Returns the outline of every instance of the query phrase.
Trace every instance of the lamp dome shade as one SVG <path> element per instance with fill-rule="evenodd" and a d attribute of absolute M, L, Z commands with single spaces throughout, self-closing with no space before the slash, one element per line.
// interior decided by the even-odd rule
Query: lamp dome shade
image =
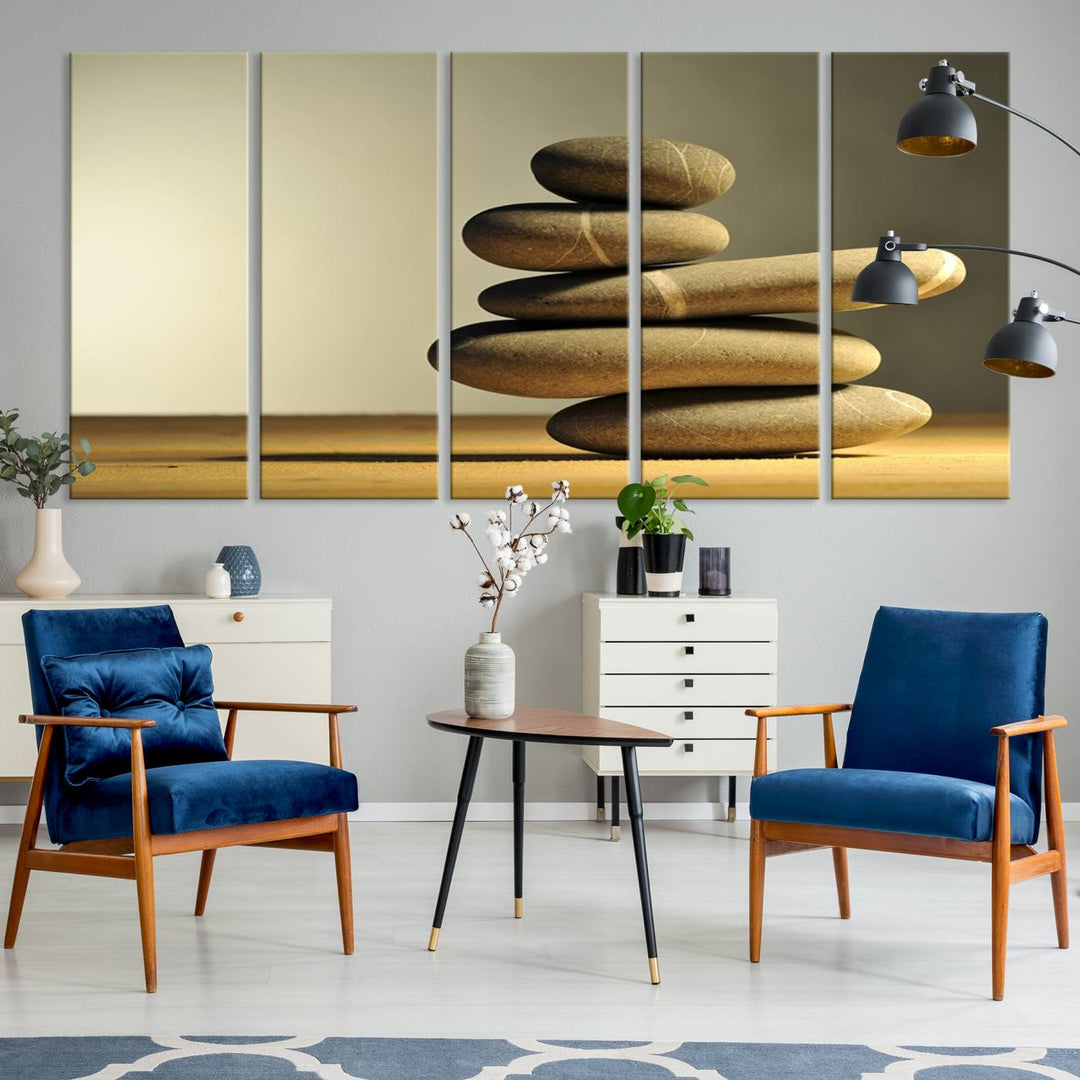
<path fill-rule="evenodd" d="M 1040 322 L 1018 319 L 997 330 L 989 341 L 984 352 L 983 365 L 989 369 L 1005 375 L 1024 378 L 1047 378 L 1055 375 L 1057 367 L 1057 346 L 1054 337 Z"/>
<path fill-rule="evenodd" d="M 948 157 L 968 153 L 977 146 L 977 123 L 970 109 L 963 100 L 952 93 L 931 93 L 926 94 L 907 109 L 900 122 L 897 134 L 897 146 L 902 152 L 917 156 Z"/>
<path fill-rule="evenodd" d="M 852 301 L 861 303 L 914 305 L 918 303 L 918 283 L 913 273 L 899 258 L 891 259 L 878 258 L 863 269 L 856 277 L 851 295 Z"/>

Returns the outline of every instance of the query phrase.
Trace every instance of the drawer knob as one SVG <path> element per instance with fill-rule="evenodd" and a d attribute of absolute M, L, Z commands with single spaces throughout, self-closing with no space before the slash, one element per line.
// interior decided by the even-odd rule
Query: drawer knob
<path fill-rule="evenodd" d="M 233 615 L 233 620 L 238 623 L 242 622 L 244 619 L 244 613 L 241 611 L 236 611 Z"/>
<path fill-rule="evenodd" d="M 688 753 L 692 753 L 694 750 L 694 743 L 685 743 L 684 746 L 684 752 Z"/>
<path fill-rule="evenodd" d="M 692 721 L 694 718 L 694 713 L 692 710 L 684 711 L 684 720 L 688 721 Z"/>
<path fill-rule="evenodd" d="M 694 678 L 685 678 L 684 681 L 684 688 L 694 688 Z"/>
<path fill-rule="evenodd" d="M 688 623 L 695 623 L 695 613 L 687 613 L 685 616 L 685 621 Z"/>
<path fill-rule="evenodd" d="M 689 656 L 695 654 L 695 647 L 692 645 L 685 645 L 684 648 L 684 654 Z"/>

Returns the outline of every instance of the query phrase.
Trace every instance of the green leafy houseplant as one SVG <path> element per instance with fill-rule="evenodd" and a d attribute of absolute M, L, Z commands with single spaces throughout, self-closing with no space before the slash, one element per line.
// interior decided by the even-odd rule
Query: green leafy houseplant
<path fill-rule="evenodd" d="M 693 541 L 694 535 L 676 512 L 693 513 L 682 497 L 676 496 L 675 489 L 684 484 L 694 484 L 700 486 L 708 486 L 706 481 L 694 475 L 682 475 L 670 478 L 664 474 L 644 484 L 629 484 L 622 489 L 617 498 L 618 507 L 625 520 L 623 527 L 629 537 L 633 538 L 639 533 L 650 535 L 682 535 Z"/>
<path fill-rule="evenodd" d="M 88 476 L 96 467 L 89 459 L 91 447 L 86 439 L 80 439 L 82 455 L 71 445 L 68 433 L 46 432 L 37 437 L 20 435 L 15 426 L 20 414 L 16 408 L 8 411 L 0 410 L 0 480 L 13 483 L 21 496 L 32 500 L 38 509 L 44 509 L 48 499 L 57 493 L 62 486 L 73 484 L 78 477 Z"/>

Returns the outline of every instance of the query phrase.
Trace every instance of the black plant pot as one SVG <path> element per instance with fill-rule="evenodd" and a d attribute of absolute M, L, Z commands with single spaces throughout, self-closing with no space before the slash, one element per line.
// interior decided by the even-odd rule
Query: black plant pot
<path fill-rule="evenodd" d="M 682 576 L 686 545 L 686 535 L 680 534 L 644 534 L 643 541 L 646 582 L 649 596 L 664 597 L 677 597 L 681 594 Z"/>

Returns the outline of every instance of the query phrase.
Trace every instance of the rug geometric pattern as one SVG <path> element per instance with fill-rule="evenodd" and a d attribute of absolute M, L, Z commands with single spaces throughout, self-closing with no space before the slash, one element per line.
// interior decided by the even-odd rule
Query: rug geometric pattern
<path fill-rule="evenodd" d="M 516 1080 L 530 1076 L 536 1080 L 872 1080 L 1076 1080 L 1080 1077 L 1080 1050 L 1033 1048 L 953 1048 L 803 1044 L 533 1040 L 327 1038 L 268 1036 L 106 1037 L 0 1039 L 0 1076 L 6 1080 L 281 1080 Z"/>

